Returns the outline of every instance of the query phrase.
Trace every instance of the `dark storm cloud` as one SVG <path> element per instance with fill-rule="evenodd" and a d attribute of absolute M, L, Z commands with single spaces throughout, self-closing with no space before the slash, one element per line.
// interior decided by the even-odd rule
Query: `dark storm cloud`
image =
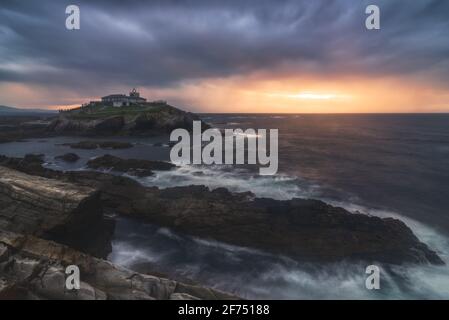
<path fill-rule="evenodd" d="M 193 0 L 187 1 L 46 1 L 2 1 L 0 9 L 0 82 L 37 83 L 78 89 L 116 85 L 143 86 L 166 86 L 193 79 L 243 74 L 256 71 L 279 70 L 292 73 L 343 74 L 385 74 L 426 77 L 436 80 L 449 81 L 449 0 L 426 0 L 408 1 L 404 0 L 362 1 L 345 0 L 283 1 L 278 0 L 234 1 Z M 364 28 L 365 8 L 371 2 L 381 7 L 382 31 L 370 32 Z M 76 3 L 81 8 L 81 31 L 69 31 L 65 29 L 65 6 Z"/>

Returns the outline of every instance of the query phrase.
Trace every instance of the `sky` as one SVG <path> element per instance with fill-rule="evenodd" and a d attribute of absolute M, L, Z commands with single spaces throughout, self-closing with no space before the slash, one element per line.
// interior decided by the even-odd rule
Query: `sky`
<path fill-rule="evenodd" d="M 195 112 L 328 113 L 361 112 L 449 112 L 449 1 L 445 0 L 290 0 L 162 0 L 158 1 L 72 0 L 0 0 L 0 104 L 25 108 L 55 108 L 75 106 L 111 93 L 126 93 L 135 87 L 149 100 L 163 99 L 180 108 Z M 380 7 L 381 30 L 367 30 L 365 26 L 365 9 L 370 3 Z M 79 6 L 81 15 L 81 30 L 66 30 L 66 7 L 72 4 Z"/>

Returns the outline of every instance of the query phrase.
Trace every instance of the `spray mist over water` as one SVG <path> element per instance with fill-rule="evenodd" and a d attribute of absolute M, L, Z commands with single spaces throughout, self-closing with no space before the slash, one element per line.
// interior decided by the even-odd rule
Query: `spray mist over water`
<path fill-rule="evenodd" d="M 343 262 L 326 264 L 300 263 L 284 257 L 275 256 L 258 251 L 178 235 L 166 229 L 148 225 L 140 225 L 133 221 L 118 219 L 116 239 L 113 245 L 113 252 L 110 258 L 113 262 L 132 268 L 145 262 L 154 265 L 156 269 L 167 271 L 170 276 L 180 276 L 219 289 L 234 293 L 244 298 L 301 299 L 449 299 L 449 268 L 445 266 L 418 266 L 414 265 L 392 266 L 381 266 L 381 290 L 368 291 L 365 287 L 365 265 L 355 263 Z M 445 262 L 449 262 L 449 239 L 423 224 L 394 212 L 368 208 L 354 202 L 355 197 L 350 197 L 347 201 L 337 200 L 324 188 L 301 179 L 287 176 L 263 177 L 251 174 L 248 170 L 222 166 L 214 167 L 183 166 L 168 172 L 159 172 L 154 176 L 138 180 L 145 185 L 165 188 L 174 186 L 205 185 L 212 189 L 220 187 L 224 187 L 236 192 L 252 191 L 257 197 L 267 197 L 283 200 L 291 199 L 296 197 L 321 199 L 333 205 L 342 207 L 351 212 L 359 212 L 375 216 L 398 218 L 405 222 L 421 240 L 435 250 Z M 134 230 L 134 234 L 128 235 L 129 230 Z"/>

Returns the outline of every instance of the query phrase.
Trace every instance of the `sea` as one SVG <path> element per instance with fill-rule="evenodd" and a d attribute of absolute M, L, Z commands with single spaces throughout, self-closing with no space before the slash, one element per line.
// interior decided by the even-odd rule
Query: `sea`
<path fill-rule="evenodd" d="M 233 191 L 252 191 L 256 196 L 280 199 L 305 198 L 319 199 L 348 210 L 374 216 L 398 218 L 406 223 L 421 240 L 438 253 L 447 266 L 415 265 L 390 266 L 381 264 L 380 290 L 369 290 L 365 287 L 367 265 L 346 261 L 324 264 L 298 262 L 288 258 L 259 251 L 179 234 L 168 229 L 121 217 L 115 217 L 117 222 L 110 261 L 127 268 L 156 271 L 175 279 L 205 285 L 251 299 L 449 299 L 449 114 L 214 114 L 200 114 L 202 120 L 219 129 L 279 129 L 279 170 L 275 176 L 259 176 L 258 167 L 223 165 L 182 165 L 171 171 L 157 172 L 153 177 L 135 178 L 144 185 L 164 188 L 176 186 L 205 185 L 210 188 L 225 187 Z M 47 167 L 58 170 L 86 170 L 86 162 L 90 159 L 105 154 L 111 154 L 119 157 L 169 161 L 169 136 L 147 138 L 125 137 L 113 139 L 133 142 L 134 148 L 121 150 L 75 150 L 61 144 L 89 139 L 77 137 L 43 138 L 0 144 L 0 155 L 23 156 L 29 153 L 44 154 Z M 72 165 L 54 158 L 68 152 L 75 152 L 82 158 Z"/>

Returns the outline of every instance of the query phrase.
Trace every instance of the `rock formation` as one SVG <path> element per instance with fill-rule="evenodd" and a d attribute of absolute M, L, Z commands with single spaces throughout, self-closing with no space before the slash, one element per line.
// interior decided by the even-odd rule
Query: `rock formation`
<path fill-rule="evenodd" d="M 391 218 L 381 218 L 351 213 L 342 208 L 337 208 L 316 200 L 295 199 L 284 201 L 254 197 L 251 193 L 232 193 L 223 188 L 211 191 L 203 186 L 189 186 L 163 189 L 145 188 L 139 193 L 133 193 L 130 210 L 117 201 L 118 212 L 144 220 L 153 224 L 165 226 L 183 233 L 241 246 L 260 249 L 276 254 L 286 255 L 298 260 L 327 262 L 342 260 L 362 260 L 398 264 L 406 262 L 417 263 L 443 263 L 436 253 L 420 242 L 410 229 L 401 221 Z M 114 197 L 105 197 L 110 203 L 114 203 Z"/>
<path fill-rule="evenodd" d="M 0 300 L 9 299 L 60 299 L 83 300 L 141 300 L 170 299 L 174 300 L 223 299 L 237 299 L 235 297 L 216 290 L 175 281 L 150 275 L 137 273 L 126 269 L 115 266 L 109 262 L 93 257 L 57 243 L 30 236 L 5 231 L 0 229 Z M 66 279 L 65 268 L 70 265 L 76 265 L 80 270 L 80 290 L 67 290 L 65 285 Z"/>
<path fill-rule="evenodd" d="M 63 155 L 57 156 L 56 155 L 55 159 L 60 160 L 71 163 L 76 162 L 81 158 L 76 154 L 74 153 L 68 153 Z"/>
<path fill-rule="evenodd" d="M 423 244 L 403 222 L 392 218 L 379 218 L 356 213 L 351 213 L 342 208 L 337 208 L 316 200 L 296 199 L 285 201 L 257 198 L 252 193 L 232 193 L 222 188 L 211 191 L 203 186 L 194 186 L 159 189 L 155 187 L 145 188 L 132 179 L 96 172 L 59 172 L 47 169 L 31 161 L 11 158 L 0 158 L 0 164 L 30 173 L 94 188 L 101 190 L 101 200 L 105 210 L 135 218 L 154 224 L 168 227 L 183 233 L 237 245 L 260 249 L 276 254 L 286 255 L 298 260 L 327 262 L 348 259 L 400 264 L 405 262 L 442 264 L 443 262 L 436 253 Z"/>
<path fill-rule="evenodd" d="M 94 189 L 65 182 L 25 174 L 8 168 L 0 167 L 0 229 L 32 235 L 48 239 L 53 239 L 99 256 L 106 256 L 110 251 L 110 239 L 113 229 L 113 223 L 103 217 L 102 205 L 99 192 Z M 28 157 L 35 161 L 39 161 L 38 157 Z"/>
<path fill-rule="evenodd" d="M 191 129 L 193 121 L 200 119 L 194 114 L 183 111 L 168 105 L 161 106 L 142 105 L 130 109 L 101 106 L 99 110 L 95 109 L 87 110 L 80 108 L 62 113 L 55 119 L 51 123 L 47 128 L 48 132 L 59 134 L 94 135 L 157 135 L 169 133 L 173 130 L 177 128 Z"/>

